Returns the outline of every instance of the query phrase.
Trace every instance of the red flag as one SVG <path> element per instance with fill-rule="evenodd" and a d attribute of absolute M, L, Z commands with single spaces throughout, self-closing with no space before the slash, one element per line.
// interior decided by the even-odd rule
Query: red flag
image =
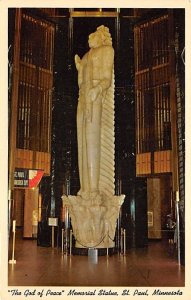
<path fill-rule="evenodd" d="M 44 172 L 42 171 L 44 170 L 29 170 L 29 186 L 27 187 L 32 188 L 33 188 L 37 187 L 42 177 Z"/>

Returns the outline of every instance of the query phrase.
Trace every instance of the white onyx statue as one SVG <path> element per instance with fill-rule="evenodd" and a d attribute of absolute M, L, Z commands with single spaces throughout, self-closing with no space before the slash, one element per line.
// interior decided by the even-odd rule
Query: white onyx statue
<path fill-rule="evenodd" d="M 104 139 L 102 127 L 103 127 L 102 116 L 104 105 L 109 107 L 110 103 L 105 103 L 107 93 L 113 84 L 112 80 L 113 78 L 114 52 L 112 45 L 111 36 L 107 27 L 102 26 L 97 28 L 97 31 L 89 35 L 89 45 L 90 49 L 81 60 L 77 54 L 75 57 L 75 61 L 78 72 L 79 98 L 77 114 L 78 153 L 78 158 L 80 182 L 80 190 L 78 194 L 88 198 L 91 195 L 95 196 L 100 193 L 102 189 L 100 185 L 101 152 L 102 138 Z M 113 123 L 113 112 L 110 118 Z M 112 154 L 112 170 L 114 157 Z M 112 182 L 114 175 L 112 171 Z M 112 150 L 113 148 L 113 142 L 112 144 Z M 111 148 L 107 150 L 111 151 Z"/>
<path fill-rule="evenodd" d="M 76 247 L 94 247 L 101 248 L 114 247 L 114 240 L 116 223 L 120 207 L 125 196 L 115 196 L 114 173 L 114 51 L 111 36 L 107 27 L 100 25 L 95 32 L 89 35 L 89 44 L 90 50 L 80 59 L 79 55 L 75 55 L 75 62 L 78 74 L 79 95 L 77 113 L 78 160 L 80 183 L 80 189 L 77 196 L 63 196 L 63 204 L 68 207 L 71 218 L 74 235 L 76 239 Z"/>

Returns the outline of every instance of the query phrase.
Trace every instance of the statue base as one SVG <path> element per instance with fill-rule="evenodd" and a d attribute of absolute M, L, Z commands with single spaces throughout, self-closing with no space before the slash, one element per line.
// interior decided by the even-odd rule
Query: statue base
<path fill-rule="evenodd" d="M 111 255 L 117 254 L 117 249 L 115 248 L 97 248 L 98 252 L 98 256 L 107 256 L 105 255 L 113 256 Z M 74 255 L 83 256 L 88 256 L 88 252 L 89 248 L 78 248 L 74 247 L 72 250 L 72 254 Z"/>
<path fill-rule="evenodd" d="M 109 196 L 97 194 L 83 194 L 75 196 L 62 196 L 63 206 L 68 207 L 72 225 L 73 231 L 74 236 L 76 240 L 75 248 L 114 248 L 115 244 L 114 240 L 117 220 L 118 218 L 120 208 L 124 200 L 125 195 L 115 196 Z"/>

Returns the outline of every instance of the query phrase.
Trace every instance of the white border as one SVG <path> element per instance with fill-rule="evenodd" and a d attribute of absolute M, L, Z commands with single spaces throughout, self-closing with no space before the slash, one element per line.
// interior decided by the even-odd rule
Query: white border
<path fill-rule="evenodd" d="M 8 197 L 7 193 L 8 187 L 7 179 L 8 159 L 7 155 L 8 151 L 7 142 L 8 138 L 7 133 L 8 117 L 7 92 L 8 85 L 7 60 L 7 11 L 8 7 L 55 7 L 59 8 L 82 7 L 98 7 L 98 1 L 76 1 L 42 0 L 33 0 L 32 2 L 28 0 L 0 0 L 0 35 L 1 39 L 0 54 L 0 132 L 0 176 L 1 182 L 0 195 L 0 266 L 1 270 L 0 277 L 0 286 L 2 299 L 12 299 L 8 293 L 7 280 L 7 265 L 8 261 L 7 252 L 7 201 Z M 185 112 L 186 120 L 186 174 L 185 178 L 186 184 L 185 215 L 186 231 L 186 267 L 185 288 L 179 288 L 184 292 L 183 296 L 171 296 L 171 299 L 178 298 L 187 300 L 191 300 L 191 257 L 190 253 L 191 245 L 191 208 L 190 210 L 191 202 L 190 196 L 191 194 L 191 184 L 190 180 L 191 176 L 191 144 L 189 141 L 191 126 L 191 78 L 190 74 L 191 66 L 191 0 L 162 0 L 155 2 L 152 0 L 125 0 L 127 1 L 99 0 L 99 7 L 116 8 L 114 7 L 125 8 L 185 8 L 186 14 L 186 49 L 185 53 L 186 83 L 186 108 Z M 149 297 L 141 296 L 141 299 L 155 299 L 159 297 Z M 16 299 L 31 299 L 31 297 L 24 298 L 17 296 Z M 170 296 L 159 296 L 160 299 L 166 299 Z M 119 299 L 124 299 L 127 297 L 116 297 Z M 128 299 L 135 299 L 136 297 L 128 297 Z M 163 291 L 170 289 L 168 288 L 162 288 Z M 61 289 L 54 287 L 54 291 Z M 85 290 L 85 288 L 78 288 L 78 290 Z M 153 287 L 148 289 L 153 291 Z M 80 297 L 75 297 L 75 299 L 80 299 Z M 101 297 L 95 297 L 99 299 Z M 22 289 L 23 291 L 26 287 Z"/>

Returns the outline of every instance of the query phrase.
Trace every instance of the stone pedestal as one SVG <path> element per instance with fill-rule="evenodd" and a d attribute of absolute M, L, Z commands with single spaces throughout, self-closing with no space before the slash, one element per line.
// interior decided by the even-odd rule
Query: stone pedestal
<path fill-rule="evenodd" d="M 76 248 L 112 248 L 115 246 L 114 241 L 116 226 L 120 208 L 124 200 L 125 195 L 117 196 L 95 195 L 89 195 L 89 197 L 81 195 L 75 196 L 66 196 L 62 196 L 63 204 L 68 207 L 74 234 L 76 241 Z"/>

